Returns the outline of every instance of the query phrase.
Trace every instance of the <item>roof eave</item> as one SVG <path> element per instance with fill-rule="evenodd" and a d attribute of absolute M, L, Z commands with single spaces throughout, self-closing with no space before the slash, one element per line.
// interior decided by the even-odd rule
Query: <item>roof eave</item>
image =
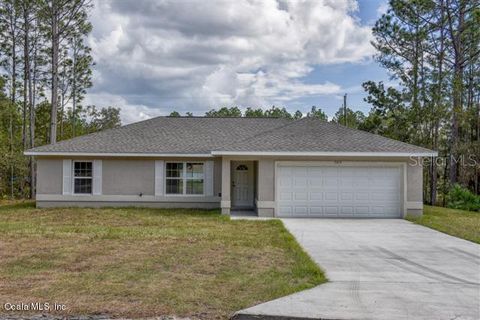
<path fill-rule="evenodd" d="M 44 151 L 46 152 L 38 151 L 25 151 L 23 155 L 30 156 L 53 156 L 76 157 L 138 157 L 142 158 L 147 157 L 190 157 L 194 158 L 205 157 L 213 157 L 212 154 L 208 153 L 182 154 L 184 153 L 110 153 L 88 152 L 72 152 Z"/>
<path fill-rule="evenodd" d="M 287 152 L 281 151 L 277 152 L 273 151 L 262 151 L 258 152 L 254 151 L 212 151 L 211 154 L 215 156 L 229 156 L 233 155 L 242 156 L 328 156 L 351 157 L 434 157 L 438 156 L 438 152 L 434 151 L 416 152 Z"/>
<path fill-rule="evenodd" d="M 434 157 L 438 156 L 438 152 L 433 151 L 427 152 L 302 152 L 270 151 L 213 151 L 210 153 L 193 153 L 189 154 L 179 153 L 109 153 L 87 152 L 83 152 L 35 151 L 25 151 L 23 155 L 30 156 L 52 156 L 75 157 L 137 157 L 141 158 L 150 157 L 185 157 L 192 158 L 222 156 L 305 156 L 346 157 Z"/>

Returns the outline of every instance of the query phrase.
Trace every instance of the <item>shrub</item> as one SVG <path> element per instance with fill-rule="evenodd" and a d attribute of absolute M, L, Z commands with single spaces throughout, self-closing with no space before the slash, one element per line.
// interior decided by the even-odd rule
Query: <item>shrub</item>
<path fill-rule="evenodd" d="M 465 210 L 472 211 L 480 211 L 480 196 L 476 195 L 469 190 L 457 184 L 455 184 L 450 190 L 448 194 L 448 199 L 447 206 L 450 208 Z"/>

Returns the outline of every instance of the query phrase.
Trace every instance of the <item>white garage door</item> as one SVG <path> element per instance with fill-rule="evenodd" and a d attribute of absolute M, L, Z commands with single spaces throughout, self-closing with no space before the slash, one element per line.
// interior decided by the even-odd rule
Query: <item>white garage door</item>
<path fill-rule="evenodd" d="M 279 165 L 277 171 L 277 215 L 281 217 L 366 217 L 393 218 L 402 216 L 402 190 L 401 185 L 402 169 L 397 166 L 366 166 L 308 165 L 297 164 L 293 165 Z"/>

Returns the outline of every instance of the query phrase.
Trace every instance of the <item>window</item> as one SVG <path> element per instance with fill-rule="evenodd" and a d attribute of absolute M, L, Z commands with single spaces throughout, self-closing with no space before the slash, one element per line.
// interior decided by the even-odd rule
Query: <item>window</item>
<path fill-rule="evenodd" d="M 92 194 L 92 179 L 93 175 L 92 162 L 90 161 L 74 161 L 73 176 L 74 194 Z"/>
<path fill-rule="evenodd" d="M 166 194 L 170 194 L 203 195 L 204 191 L 204 163 L 188 162 L 166 162 Z"/>

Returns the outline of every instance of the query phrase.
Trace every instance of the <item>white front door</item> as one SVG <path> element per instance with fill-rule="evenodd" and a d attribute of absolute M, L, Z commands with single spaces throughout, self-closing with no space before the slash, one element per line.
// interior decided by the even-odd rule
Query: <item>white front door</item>
<path fill-rule="evenodd" d="M 253 162 L 232 162 L 232 193 L 233 207 L 253 207 Z"/>

